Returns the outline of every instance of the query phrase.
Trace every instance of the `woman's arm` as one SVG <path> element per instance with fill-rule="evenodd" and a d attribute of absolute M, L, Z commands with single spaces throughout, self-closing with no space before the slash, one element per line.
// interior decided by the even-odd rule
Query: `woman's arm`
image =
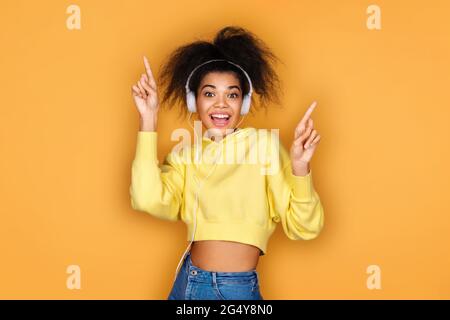
<path fill-rule="evenodd" d="M 129 190 L 131 198 L 131 205 L 133 209 L 146 212 L 160 219 L 175 221 L 180 219 L 179 211 L 182 203 L 185 174 L 185 168 L 178 153 L 174 152 L 169 153 L 161 166 L 158 165 L 157 150 L 157 131 L 139 131 L 137 137 L 137 144 L 135 157 L 132 164 L 131 185 Z"/>
<path fill-rule="evenodd" d="M 275 174 L 267 176 L 267 192 L 270 214 L 271 218 L 276 222 L 281 222 L 285 233 L 291 240 L 308 240 L 316 238 L 320 233 L 324 224 L 324 210 L 319 196 L 314 187 L 313 182 L 312 171 L 310 168 L 307 174 L 298 176 L 293 174 L 292 163 L 288 153 L 281 143 L 279 145 L 279 152 L 280 170 Z"/>
<path fill-rule="evenodd" d="M 153 77 L 147 58 L 144 56 L 144 62 L 147 74 L 142 74 L 140 79 L 137 84 L 132 86 L 132 93 L 136 107 L 140 116 L 140 130 L 137 135 L 137 141 L 135 157 L 132 164 L 131 184 L 129 189 L 131 198 L 131 205 L 133 209 L 143 211 L 162 219 L 174 221 L 179 219 L 179 212 L 182 200 L 182 196 L 184 181 L 185 169 L 177 153 L 172 152 L 166 158 L 163 164 L 159 167 L 157 153 L 157 119 L 159 107 L 158 100 L 156 83 Z"/>
<path fill-rule="evenodd" d="M 280 172 L 272 177 L 268 176 L 268 196 L 271 214 L 272 218 L 276 221 L 281 220 L 285 232 L 290 239 L 302 239 L 306 240 L 316 238 L 324 226 L 324 211 L 320 198 L 313 185 L 312 173 L 310 169 L 310 162 L 316 148 L 320 140 L 320 135 L 313 128 L 313 120 L 309 117 L 316 106 L 315 101 L 308 109 L 296 128 L 294 136 L 294 141 L 291 147 L 289 154 L 280 142 L 276 141 L 278 146 L 275 150 L 279 150 Z M 272 139 L 278 139 L 278 137 L 272 136 Z"/>

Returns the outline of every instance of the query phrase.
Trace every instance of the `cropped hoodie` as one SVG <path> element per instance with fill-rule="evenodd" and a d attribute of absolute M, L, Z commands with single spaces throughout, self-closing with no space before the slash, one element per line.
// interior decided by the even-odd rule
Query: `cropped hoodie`
<path fill-rule="evenodd" d="M 280 221 L 286 236 L 293 240 L 309 240 L 317 237 L 324 225 L 324 211 L 320 198 L 313 185 L 312 170 L 303 176 L 297 176 L 292 173 L 291 162 L 289 154 L 280 141 L 277 129 L 258 129 L 248 127 L 232 132 L 219 140 L 207 135 L 198 137 L 197 142 L 191 145 L 189 139 L 175 146 L 160 165 L 157 156 L 157 141 L 158 133 L 153 131 L 138 131 L 135 157 L 132 163 L 130 191 L 132 208 L 164 220 L 175 221 L 181 220 L 187 225 L 188 241 L 211 240 L 222 240 L 233 241 L 252 245 L 260 249 L 260 255 L 264 255 L 267 251 L 268 240 Z"/>

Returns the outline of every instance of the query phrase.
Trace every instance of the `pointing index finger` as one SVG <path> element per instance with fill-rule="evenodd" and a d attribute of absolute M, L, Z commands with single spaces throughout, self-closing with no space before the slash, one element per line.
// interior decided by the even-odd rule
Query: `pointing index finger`
<path fill-rule="evenodd" d="M 150 65 L 146 56 L 144 56 L 144 63 L 149 80 L 151 86 L 153 87 L 155 86 L 155 82 L 153 76 L 150 66 Z"/>
<path fill-rule="evenodd" d="M 317 103 L 315 100 L 308 109 L 305 114 L 301 120 L 298 124 L 295 130 L 295 138 L 296 138 L 305 130 L 306 126 L 307 123 L 310 118 L 310 116 L 315 107 L 316 107 Z"/>
<path fill-rule="evenodd" d="M 317 104 L 317 103 L 315 100 L 308 109 L 300 122 L 301 124 L 305 124 L 306 122 L 309 118 L 311 114 L 315 108 Z"/>

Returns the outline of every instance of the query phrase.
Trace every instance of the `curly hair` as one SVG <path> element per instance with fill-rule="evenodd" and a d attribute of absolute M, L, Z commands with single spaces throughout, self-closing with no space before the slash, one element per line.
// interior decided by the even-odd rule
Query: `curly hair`
<path fill-rule="evenodd" d="M 212 42 L 203 41 L 199 40 L 179 47 L 171 53 L 161 70 L 158 80 L 164 89 L 160 106 L 168 105 L 170 110 L 174 105 L 181 106 L 181 116 L 188 114 L 186 106 L 186 94 L 185 87 L 187 79 L 192 70 L 202 63 L 212 59 L 225 59 L 240 65 L 248 74 L 252 82 L 253 92 L 258 94 L 260 106 L 265 109 L 271 103 L 280 104 L 280 80 L 275 71 L 273 66 L 279 59 L 265 44 L 252 33 L 243 28 L 235 26 L 226 26 L 219 31 Z M 197 91 L 202 79 L 207 73 L 215 71 L 224 72 L 233 72 L 238 78 L 244 94 L 248 94 L 249 88 L 248 80 L 240 69 L 225 61 L 217 61 L 206 64 L 197 69 L 190 79 L 189 88 L 197 95 Z M 252 95 L 250 112 L 254 111 L 254 95 Z"/>

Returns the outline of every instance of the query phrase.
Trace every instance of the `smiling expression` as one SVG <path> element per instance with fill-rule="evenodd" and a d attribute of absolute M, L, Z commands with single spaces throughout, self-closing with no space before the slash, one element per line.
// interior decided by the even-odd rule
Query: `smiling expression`
<path fill-rule="evenodd" d="M 242 102 L 242 89 L 237 76 L 232 72 L 218 72 L 214 71 L 209 73 L 204 76 L 198 88 L 196 102 L 198 115 L 203 125 L 207 129 L 218 129 L 223 136 L 229 133 L 235 128 L 240 119 L 240 113 Z"/>

